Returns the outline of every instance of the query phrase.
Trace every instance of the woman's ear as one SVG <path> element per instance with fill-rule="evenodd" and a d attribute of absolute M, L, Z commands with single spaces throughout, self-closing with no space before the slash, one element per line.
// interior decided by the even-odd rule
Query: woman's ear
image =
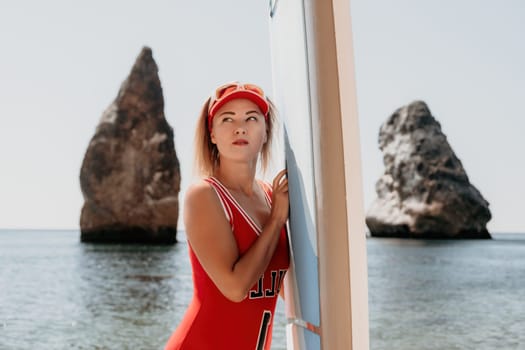
<path fill-rule="evenodd" d="M 216 144 L 216 142 L 213 130 L 213 128 L 210 132 L 210 140 L 212 144 Z"/>

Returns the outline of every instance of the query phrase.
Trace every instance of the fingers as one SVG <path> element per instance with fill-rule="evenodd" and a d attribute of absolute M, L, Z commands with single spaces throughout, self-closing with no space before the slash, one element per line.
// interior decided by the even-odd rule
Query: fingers
<path fill-rule="evenodd" d="M 289 206 L 289 202 L 287 170 L 285 169 L 279 172 L 275 177 L 272 185 L 273 189 L 272 200 L 272 216 L 279 224 L 284 224 L 288 218 Z"/>
<path fill-rule="evenodd" d="M 274 191 L 279 190 L 283 190 L 288 191 L 288 187 L 287 170 L 285 169 L 279 172 L 276 176 L 273 181 L 273 189 Z"/>
<path fill-rule="evenodd" d="M 274 193 L 283 192 L 287 192 L 288 190 L 288 179 L 284 178 L 284 179 L 274 182 L 272 190 Z"/>

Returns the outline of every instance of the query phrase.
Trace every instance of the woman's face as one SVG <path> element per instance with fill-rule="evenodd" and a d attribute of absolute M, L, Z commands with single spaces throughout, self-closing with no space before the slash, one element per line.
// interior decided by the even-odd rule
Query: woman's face
<path fill-rule="evenodd" d="M 235 99 L 228 102 L 217 111 L 213 119 L 211 134 L 211 140 L 218 148 L 221 159 L 230 159 L 234 161 L 245 162 L 257 161 L 259 155 L 264 144 L 267 140 L 266 121 L 257 105 L 248 99 Z"/>

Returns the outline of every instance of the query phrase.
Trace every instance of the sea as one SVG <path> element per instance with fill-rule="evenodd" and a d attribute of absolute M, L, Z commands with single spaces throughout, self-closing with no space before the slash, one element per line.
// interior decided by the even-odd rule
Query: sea
<path fill-rule="evenodd" d="M 191 270 L 183 231 L 179 235 L 179 243 L 173 246 L 113 245 L 81 243 L 79 230 L 0 230 L 0 350 L 51 349 L 142 349 L 146 350 L 161 349 L 181 319 L 192 295 Z M 498 234 L 491 240 L 419 240 L 367 238 L 370 350 L 384 350 L 525 349 L 525 234 Z M 286 349 L 284 303 L 279 301 L 275 318 L 272 349 Z"/>

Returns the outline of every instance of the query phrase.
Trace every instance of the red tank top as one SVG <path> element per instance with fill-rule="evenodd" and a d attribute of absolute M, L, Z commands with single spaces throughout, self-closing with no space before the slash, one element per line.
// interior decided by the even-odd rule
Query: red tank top
<path fill-rule="evenodd" d="M 251 288 L 246 299 L 238 303 L 230 301 L 219 290 L 206 273 L 189 244 L 189 254 L 192 267 L 194 289 L 193 298 L 182 321 L 170 338 L 165 349 L 200 350 L 212 349 L 217 350 L 269 350 L 271 343 L 274 313 L 277 299 L 282 282 L 289 265 L 289 250 L 286 231 L 284 227 L 281 232 L 277 248 L 266 270 L 257 283 Z M 205 179 L 215 190 L 221 202 L 226 215 L 229 220 L 241 257 L 257 239 L 261 230 L 238 203 L 225 187 L 215 178 Z M 271 206 L 271 190 L 269 186 L 261 183 L 265 193 L 268 205 Z"/>

